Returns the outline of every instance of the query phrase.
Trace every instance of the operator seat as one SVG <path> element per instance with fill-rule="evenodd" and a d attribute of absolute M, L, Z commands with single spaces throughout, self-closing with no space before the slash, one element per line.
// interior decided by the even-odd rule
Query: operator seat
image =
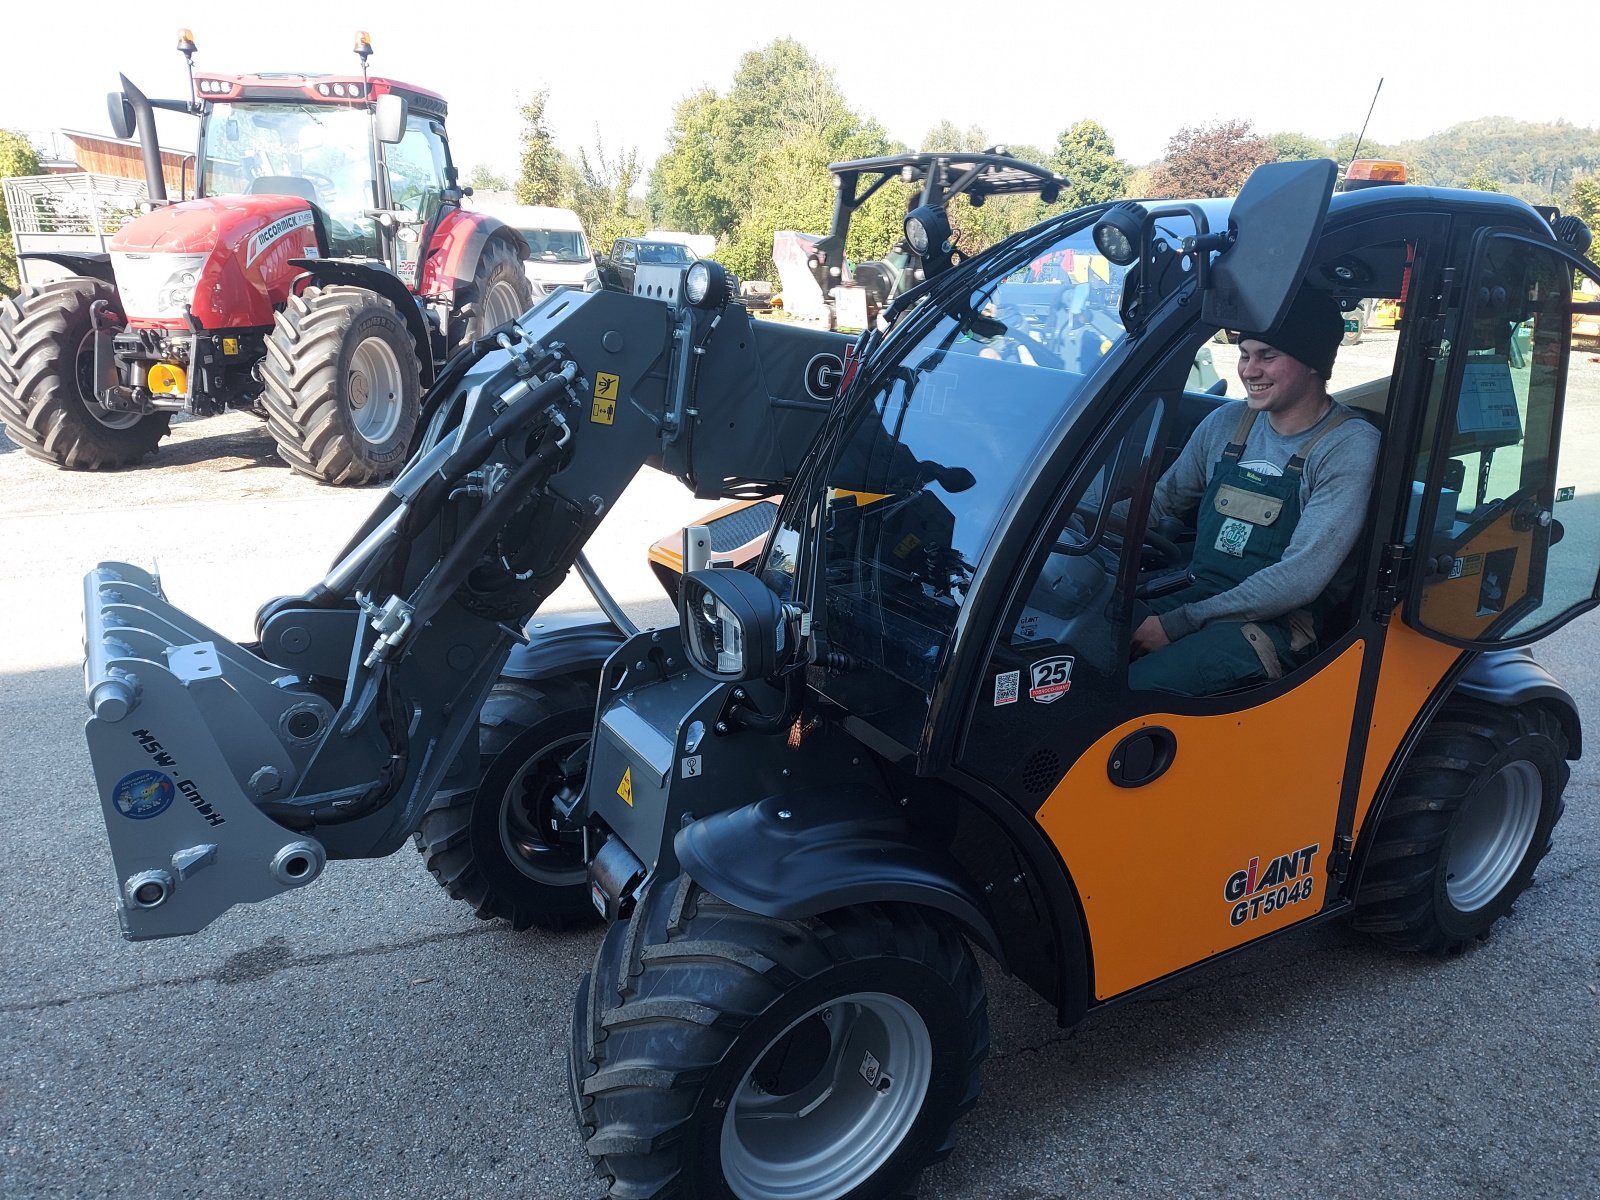
<path fill-rule="evenodd" d="M 307 179 L 294 176 L 269 175 L 256 177 L 250 183 L 246 193 L 255 195 L 270 194 L 296 196 L 315 206 L 320 202 L 313 186 Z"/>

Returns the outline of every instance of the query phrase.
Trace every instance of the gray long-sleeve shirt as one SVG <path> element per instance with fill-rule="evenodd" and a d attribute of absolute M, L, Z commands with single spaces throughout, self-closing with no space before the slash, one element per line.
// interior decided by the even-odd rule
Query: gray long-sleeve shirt
<path fill-rule="evenodd" d="M 1306 462 L 1300 489 L 1302 514 L 1281 560 L 1260 570 L 1235 587 L 1206 599 L 1185 604 L 1159 617 L 1168 639 L 1175 641 L 1213 622 L 1267 620 L 1307 606 L 1325 590 L 1361 532 L 1372 487 L 1380 438 L 1377 428 L 1356 416 L 1317 442 Z M 1196 508 L 1240 422 L 1244 401 L 1222 405 L 1202 421 L 1174 464 L 1158 482 L 1152 504 L 1151 521 L 1164 516 L 1183 517 Z M 1282 475 L 1288 460 L 1331 421 L 1336 410 L 1350 411 L 1335 401 L 1329 413 L 1310 429 L 1287 438 L 1275 433 L 1266 414 L 1257 418 L 1249 432 L 1240 464 L 1261 474 Z"/>

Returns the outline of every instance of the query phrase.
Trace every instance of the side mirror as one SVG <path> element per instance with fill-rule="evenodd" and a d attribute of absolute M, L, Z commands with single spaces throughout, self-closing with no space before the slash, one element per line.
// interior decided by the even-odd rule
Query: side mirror
<path fill-rule="evenodd" d="M 378 142 L 385 144 L 398 144 L 405 134 L 409 111 L 408 101 L 403 97 L 389 92 L 376 98 L 374 113 L 374 126 Z"/>
<path fill-rule="evenodd" d="M 1232 244 L 1214 260 L 1202 304 L 1203 320 L 1226 329 L 1272 330 L 1282 318 L 1303 278 L 1329 205 L 1338 168 L 1330 159 L 1264 164 L 1251 174 L 1229 212 L 1229 228 L 1235 234 Z"/>
<path fill-rule="evenodd" d="M 133 139 L 135 128 L 135 116 L 133 106 L 123 91 L 114 91 L 107 94 L 107 105 L 111 128 L 115 137 L 122 140 Z"/>
<path fill-rule="evenodd" d="M 743 682 L 768 678 L 776 672 L 785 647 L 785 620 L 782 602 L 766 584 L 749 572 L 730 568 L 712 568 L 688 572 L 682 578 L 679 595 L 679 616 L 685 651 L 692 664 L 704 675 L 723 682 Z"/>

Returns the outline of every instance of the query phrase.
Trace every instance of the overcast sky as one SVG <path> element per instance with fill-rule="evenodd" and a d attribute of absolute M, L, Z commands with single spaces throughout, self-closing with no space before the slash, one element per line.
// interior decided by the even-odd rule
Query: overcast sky
<path fill-rule="evenodd" d="M 607 151 L 633 148 L 647 171 L 662 150 L 677 100 L 702 85 L 726 92 L 741 54 L 792 35 L 833 71 L 848 103 L 912 146 L 940 119 L 981 127 L 992 140 L 1050 148 L 1058 131 L 1087 116 L 1102 122 L 1127 161 L 1150 162 L 1180 126 L 1247 117 L 1258 132 L 1296 131 L 1327 140 L 1361 126 L 1380 76 L 1384 81 L 1367 135 L 1376 142 L 1398 142 L 1488 114 L 1600 128 L 1600 82 L 1579 70 L 1600 16 L 1597 0 L 1517 5 L 1466 0 L 1352 0 L 1203 3 L 911 3 L 757 0 L 736 4 L 593 0 L 585 4 L 317 0 L 309 4 L 77 2 L 12 5 L 6 15 L 7 61 L 0 79 L 0 126 L 42 133 L 59 127 L 107 131 L 104 98 L 122 70 L 150 96 L 182 96 L 188 87 L 174 33 L 187 24 L 200 47 L 196 64 L 216 71 L 352 71 L 354 30 L 368 29 L 376 46 L 370 70 L 431 88 L 448 98 L 453 153 L 464 171 L 482 162 L 512 176 L 517 159 L 518 107 L 535 89 L 549 89 L 548 119 L 559 145 L 570 153 L 603 137 Z M 193 145 L 193 123 L 163 121 L 163 143 L 184 148 Z M 935 16 L 948 11 L 980 15 L 981 20 Z"/>

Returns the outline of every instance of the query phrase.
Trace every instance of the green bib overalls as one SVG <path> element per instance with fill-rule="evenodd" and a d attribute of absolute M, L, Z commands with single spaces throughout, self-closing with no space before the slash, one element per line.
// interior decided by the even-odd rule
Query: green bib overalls
<path fill-rule="evenodd" d="M 1199 504 L 1196 540 L 1188 587 L 1150 602 L 1150 611 L 1158 614 L 1226 592 L 1263 568 L 1281 560 L 1301 516 L 1300 490 L 1305 463 L 1314 445 L 1351 416 L 1341 411 L 1290 458 L 1281 476 L 1264 475 L 1239 465 L 1257 411 L 1246 409 Z M 1325 598 L 1320 597 L 1309 606 L 1270 619 L 1214 622 L 1134 662 L 1130 668 L 1129 687 L 1198 695 L 1211 694 L 1256 681 L 1275 679 L 1314 656 Z"/>

